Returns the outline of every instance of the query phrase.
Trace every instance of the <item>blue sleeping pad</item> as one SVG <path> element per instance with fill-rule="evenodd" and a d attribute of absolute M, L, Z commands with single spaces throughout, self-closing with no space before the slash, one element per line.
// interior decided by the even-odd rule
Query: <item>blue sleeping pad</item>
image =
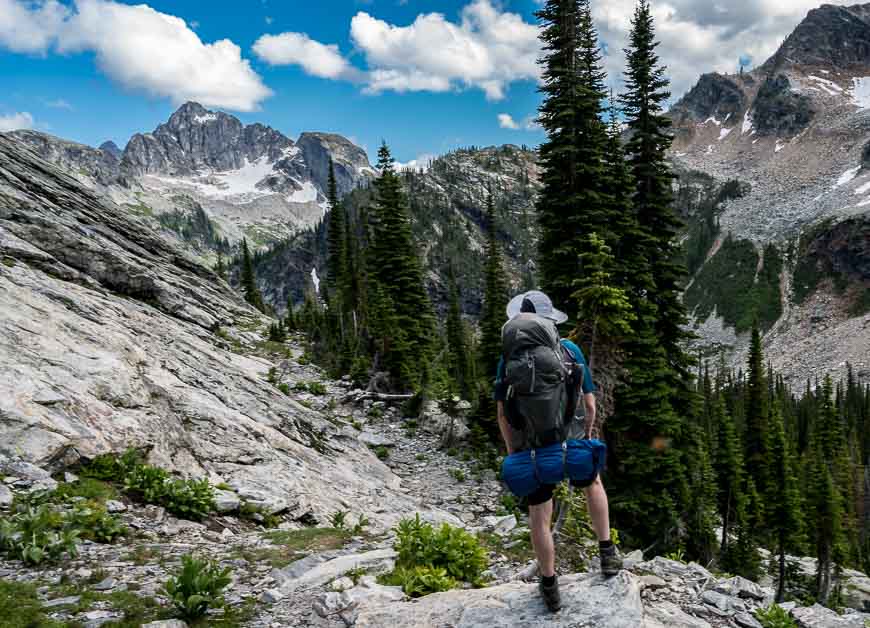
<path fill-rule="evenodd" d="M 607 446 L 599 440 L 572 440 L 566 442 L 564 448 L 561 442 L 543 448 L 521 451 L 506 457 L 502 466 L 502 478 L 513 494 L 519 497 L 526 497 L 536 491 L 543 485 L 555 485 L 567 479 L 580 486 L 586 486 L 592 483 L 605 466 Z"/>

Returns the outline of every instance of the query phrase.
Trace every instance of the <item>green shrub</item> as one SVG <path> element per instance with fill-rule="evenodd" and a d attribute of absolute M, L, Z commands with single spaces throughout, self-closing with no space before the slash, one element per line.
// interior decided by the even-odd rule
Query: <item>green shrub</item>
<path fill-rule="evenodd" d="M 81 537 L 99 543 L 112 543 L 120 537 L 125 536 L 127 531 L 121 522 L 119 518 L 108 513 L 104 505 L 94 501 L 78 502 L 68 516 L 69 524 L 75 529 L 81 530 Z"/>
<path fill-rule="evenodd" d="M 396 526 L 397 538 L 394 549 L 398 552 L 397 567 L 413 568 L 418 567 L 443 568 L 450 577 L 476 585 L 481 584 L 483 571 L 487 568 L 488 564 L 486 553 L 476 538 L 463 529 L 453 527 L 445 523 L 436 529 L 432 524 L 422 521 L 418 515 L 413 519 L 404 519 Z"/>
<path fill-rule="evenodd" d="M 36 591 L 36 586 L 31 584 L 4 580 L 0 580 L 0 628 L 52 628 L 60 625 L 50 620 L 46 617 Z"/>
<path fill-rule="evenodd" d="M 448 575 L 446 569 L 423 566 L 418 566 L 412 568 L 398 567 L 390 574 L 382 578 L 382 582 L 390 586 L 400 586 L 406 595 L 413 598 L 418 598 L 433 593 L 447 591 L 457 586 L 457 581 Z"/>
<path fill-rule="evenodd" d="M 63 514 L 48 504 L 43 504 L 35 507 L 28 505 L 22 507 L 7 518 L 0 518 L 0 552 L 10 557 L 33 565 L 57 561 L 65 555 L 72 557 L 77 556 L 77 542 L 79 538 L 80 530 L 73 527 Z"/>
<path fill-rule="evenodd" d="M 379 406 L 374 406 L 369 409 L 368 413 L 367 413 L 369 417 L 377 419 L 383 418 L 384 414 L 383 409 Z"/>
<path fill-rule="evenodd" d="M 88 500 L 103 502 L 109 499 L 116 499 L 118 496 L 118 492 L 112 485 L 105 481 L 87 477 L 83 477 L 73 482 L 66 482 L 60 483 L 50 496 L 50 501 L 57 502 L 67 502 L 79 497 Z"/>
<path fill-rule="evenodd" d="M 123 482 L 127 474 L 138 464 L 143 462 L 141 455 L 137 450 L 130 448 L 120 457 L 115 454 L 104 454 L 96 457 L 80 469 L 80 475 L 87 478 L 92 478 L 107 481 Z"/>
<path fill-rule="evenodd" d="M 338 529 L 345 529 L 346 522 L 346 518 L 349 513 L 348 511 L 338 511 L 329 518 L 333 528 Z"/>
<path fill-rule="evenodd" d="M 379 459 L 384 460 L 388 458 L 390 453 L 388 448 L 384 446 L 379 446 L 374 449 L 375 454 Z"/>
<path fill-rule="evenodd" d="M 223 605 L 221 595 L 222 591 L 231 581 L 230 568 L 220 568 L 216 562 L 196 558 L 191 555 L 184 555 L 182 559 L 182 571 L 167 581 L 164 588 L 166 594 L 172 601 L 180 617 L 186 620 L 194 620 L 205 615 L 208 609 Z"/>
<path fill-rule="evenodd" d="M 464 471 L 460 469 L 450 469 L 449 474 L 456 480 L 461 483 L 465 481 L 466 477 Z"/>
<path fill-rule="evenodd" d="M 797 628 L 797 625 L 784 609 L 776 604 L 774 604 L 765 609 L 757 609 L 755 613 L 757 619 L 762 624 L 763 628 Z"/>
<path fill-rule="evenodd" d="M 364 532 L 366 527 L 370 526 L 370 521 L 364 514 L 360 514 L 358 521 L 354 526 L 351 532 L 354 536 L 358 536 Z"/>
<path fill-rule="evenodd" d="M 141 464 L 135 466 L 125 480 L 125 490 L 142 501 L 163 506 L 170 512 L 178 516 L 200 521 L 215 509 L 214 490 L 207 479 L 185 479 L 172 478 L 164 469 Z"/>
<path fill-rule="evenodd" d="M 278 390 L 284 394 L 289 396 L 291 391 L 289 385 L 286 383 L 282 383 L 277 386 Z"/>

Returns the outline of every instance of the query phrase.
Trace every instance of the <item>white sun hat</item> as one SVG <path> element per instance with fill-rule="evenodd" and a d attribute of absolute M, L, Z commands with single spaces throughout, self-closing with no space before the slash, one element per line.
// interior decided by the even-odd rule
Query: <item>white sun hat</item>
<path fill-rule="evenodd" d="M 566 322 L 568 318 L 567 314 L 553 307 L 552 300 L 544 293 L 536 290 L 520 294 L 514 297 L 509 303 L 506 310 L 508 318 L 512 319 L 521 313 L 533 313 L 537 315 L 554 321 L 557 325 Z"/>

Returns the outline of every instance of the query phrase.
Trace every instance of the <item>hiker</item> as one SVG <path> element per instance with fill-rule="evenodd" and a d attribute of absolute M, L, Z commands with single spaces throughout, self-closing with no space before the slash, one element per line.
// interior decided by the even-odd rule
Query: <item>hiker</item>
<path fill-rule="evenodd" d="M 509 454 L 530 450 L 536 447 L 570 439 L 588 439 L 596 421 L 596 391 L 591 374 L 581 350 L 574 342 L 559 338 L 557 326 L 567 320 L 568 316 L 555 308 L 547 295 L 539 291 L 531 291 L 514 297 L 507 307 L 508 322 L 502 330 L 504 350 L 499 363 L 495 391 L 499 427 Z M 517 414 L 509 399 L 514 397 L 506 372 L 520 373 L 529 361 L 531 368 L 525 375 L 536 381 L 548 376 L 546 358 L 555 356 L 557 351 L 572 368 L 573 376 L 565 378 L 565 384 L 545 388 L 547 397 L 561 397 L 555 401 L 558 413 L 569 415 L 564 425 L 557 425 L 553 434 L 532 433 L 545 429 L 539 421 L 533 427 L 530 421 L 508 415 Z M 555 568 L 555 551 L 551 525 L 555 484 L 542 484 L 528 497 L 531 537 L 541 578 L 540 591 L 549 610 L 555 612 L 562 608 Z M 622 560 L 610 538 L 610 529 L 608 499 L 597 470 L 593 478 L 583 486 L 594 531 L 599 541 L 601 569 L 606 577 L 615 576 L 622 567 Z M 540 364 L 530 358 L 530 338 L 543 338 L 542 344 L 548 344 L 549 353 L 537 354 Z M 547 413 L 547 404 L 554 400 L 537 398 L 535 407 L 541 415 Z M 524 343 L 525 348 L 513 352 L 511 343 Z M 585 410 L 585 419 L 575 416 Z M 560 403 L 566 407 L 559 410 Z"/>

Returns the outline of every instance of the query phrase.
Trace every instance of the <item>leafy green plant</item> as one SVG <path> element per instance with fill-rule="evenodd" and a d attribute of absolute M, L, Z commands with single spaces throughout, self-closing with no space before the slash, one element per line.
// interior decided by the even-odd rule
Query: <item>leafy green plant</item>
<path fill-rule="evenodd" d="M 347 511 L 337 511 L 329 518 L 333 528 L 340 529 L 345 529 L 347 515 L 350 513 Z"/>
<path fill-rule="evenodd" d="M 99 455 L 81 468 L 80 473 L 82 477 L 91 478 L 107 481 L 123 482 L 128 473 L 137 465 L 143 462 L 141 453 L 130 447 L 123 455 L 109 454 Z"/>
<path fill-rule="evenodd" d="M 400 586 L 406 595 L 413 598 L 418 598 L 433 593 L 447 591 L 457 586 L 457 581 L 449 575 L 446 569 L 426 566 L 417 566 L 415 567 L 398 567 L 390 574 L 382 578 L 382 582 L 390 586 Z"/>
<path fill-rule="evenodd" d="M 344 576 L 350 578 L 355 585 L 357 585 L 362 577 L 366 574 L 366 569 L 361 567 L 356 567 L 345 572 Z"/>
<path fill-rule="evenodd" d="M 359 517 L 358 522 L 356 523 L 351 531 L 354 536 L 358 536 L 364 532 L 366 527 L 370 526 L 370 521 L 364 514 L 360 514 Z"/>
<path fill-rule="evenodd" d="M 755 613 L 757 619 L 762 624 L 763 628 L 797 628 L 797 624 L 788 614 L 783 608 L 776 604 L 774 604 L 764 609 L 757 609 Z"/>
<path fill-rule="evenodd" d="M 43 504 L 35 507 L 30 505 L 23 506 L 9 517 L 0 519 L 0 552 L 8 556 L 32 565 L 36 565 L 46 562 L 54 562 L 66 555 L 73 557 L 77 556 L 77 543 L 80 531 L 69 524 L 63 515 L 48 504 Z"/>
<path fill-rule="evenodd" d="M 182 559 L 182 568 L 180 572 L 168 580 L 164 587 L 165 592 L 172 602 L 181 618 L 188 620 L 194 620 L 205 615 L 209 609 L 224 604 L 221 595 L 222 591 L 231 581 L 230 568 L 221 568 L 216 562 L 197 558 L 192 555 L 184 555 Z"/>
<path fill-rule="evenodd" d="M 125 481 L 125 490 L 145 503 L 162 505 L 170 512 L 181 517 L 197 520 L 204 519 L 210 512 L 215 511 L 214 490 L 207 479 L 185 479 L 172 478 L 165 470 L 148 465 L 138 464 L 128 474 Z"/>
<path fill-rule="evenodd" d="M 127 475 L 123 482 L 125 491 L 132 494 L 141 501 L 148 503 L 159 504 L 163 499 L 166 493 L 166 486 L 170 477 L 167 471 L 160 468 L 142 464 L 137 464 Z"/>
<path fill-rule="evenodd" d="M 82 538 L 101 543 L 111 543 L 126 534 L 127 530 L 118 517 L 112 515 L 107 512 L 105 506 L 95 501 L 86 501 L 75 504 L 72 511 L 68 516 L 69 525 L 76 529 L 80 529 Z"/>
<path fill-rule="evenodd" d="M 674 551 L 666 554 L 665 558 L 678 562 L 685 563 L 685 553 L 683 548 L 679 548 Z"/>
<path fill-rule="evenodd" d="M 278 390 L 284 394 L 289 396 L 291 391 L 288 383 L 282 383 L 277 386 Z"/>
<path fill-rule="evenodd" d="M 460 469 L 450 469 L 449 473 L 455 480 L 461 483 L 466 480 L 466 476 L 464 471 Z"/>
<path fill-rule="evenodd" d="M 436 529 L 432 524 L 422 521 L 417 514 L 414 519 L 404 519 L 396 526 L 397 539 L 394 547 L 398 554 L 397 567 L 411 568 L 420 567 L 443 568 L 450 577 L 476 585 L 482 584 L 482 575 L 488 564 L 486 552 L 480 545 L 478 539 L 462 529 L 453 527 L 445 523 Z"/>
<path fill-rule="evenodd" d="M 383 409 L 379 406 L 372 406 L 367 413 L 369 417 L 377 419 L 382 418 L 384 415 Z"/>

